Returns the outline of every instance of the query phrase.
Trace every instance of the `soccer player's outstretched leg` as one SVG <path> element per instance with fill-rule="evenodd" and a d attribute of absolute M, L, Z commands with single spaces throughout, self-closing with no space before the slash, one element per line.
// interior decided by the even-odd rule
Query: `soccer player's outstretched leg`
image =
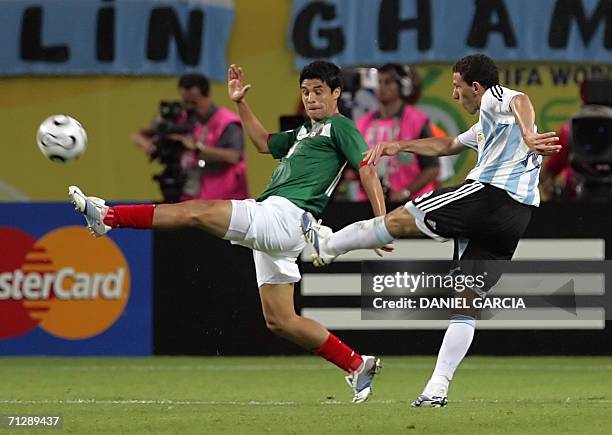
<path fill-rule="evenodd" d="M 159 229 L 198 228 L 218 237 L 253 250 L 257 280 L 265 320 L 270 331 L 314 352 L 347 372 L 346 378 L 353 390 L 353 403 L 366 402 L 371 395 L 373 379 L 380 369 L 380 360 L 374 356 L 360 355 L 317 322 L 298 315 L 294 309 L 294 283 L 301 279 L 296 260 L 306 243 L 302 228 L 309 216 L 320 216 L 327 204 L 346 164 L 359 171 L 362 184 L 369 197 L 375 216 L 384 216 L 386 211 L 380 181 L 371 165 L 359 166 L 367 146 L 352 121 L 338 113 L 337 103 L 342 91 L 341 72 L 337 66 L 329 62 L 315 61 L 302 69 L 299 82 L 302 101 L 309 120 L 295 130 L 271 134 L 264 128 L 246 102 L 245 96 L 251 85 L 245 84 L 242 69 L 232 64 L 228 71 L 228 96 L 235 102 L 244 128 L 259 152 L 269 154 L 280 161 L 264 193 L 256 200 L 196 200 L 173 204 L 108 206 L 103 199 L 88 196 L 75 186 L 69 187 L 69 194 L 77 210 L 83 214 L 92 233 L 98 237 L 115 228 L 154 228 Z"/>
<path fill-rule="evenodd" d="M 304 225 L 307 237 L 315 249 L 316 264 L 325 265 L 349 250 L 380 247 L 398 237 L 412 234 L 417 230 L 439 241 L 455 240 L 455 260 L 461 260 L 461 266 L 479 264 L 487 268 L 476 272 L 489 274 L 485 286 L 461 293 L 457 292 L 454 297 L 472 299 L 486 296 L 486 292 L 497 282 L 500 274 L 498 270 L 488 270 L 493 263 L 473 260 L 510 260 L 528 224 L 532 211 L 539 205 L 538 176 L 543 156 L 559 152 L 558 138 L 554 132 L 536 133 L 534 108 L 527 95 L 499 85 L 498 69 L 491 59 L 483 55 L 470 55 L 459 60 L 453 67 L 453 97 L 470 114 L 479 114 L 478 122 L 457 137 L 437 138 L 381 143 L 367 153 L 365 161 L 375 166 L 381 156 L 397 155 L 401 150 L 428 156 L 452 155 L 468 148 L 478 153 L 477 163 L 462 185 L 440 189 L 415 199 L 385 216 L 354 223 L 335 233 L 324 231 L 314 222 Z M 444 407 L 447 403 L 449 385 L 457 368 L 469 350 L 474 335 L 476 312 L 468 309 L 454 311 L 444 337 L 434 370 L 422 393 L 411 404 L 416 407 Z"/>

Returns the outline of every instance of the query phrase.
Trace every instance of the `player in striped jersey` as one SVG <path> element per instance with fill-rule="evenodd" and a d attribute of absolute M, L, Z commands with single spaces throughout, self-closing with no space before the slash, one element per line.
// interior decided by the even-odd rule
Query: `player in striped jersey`
<path fill-rule="evenodd" d="M 337 256 L 355 249 L 378 247 L 389 243 L 395 238 L 420 232 L 440 241 L 455 239 L 455 259 L 480 264 L 472 260 L 510 260 L 528 224 L 533 208 L 539 205 L 538 177 L 542 156 L 559 152 L 558 138 L 554 132 L 537 133 L 534 110 L 530 100 L 525 94 L 500 86 L 497 67 L 491 59 L 480 54 L 462 58 L 453 67 L 453 96 L 469 114 L 479 113 L 479 121 L 468 130 L 457 137 L 424 139 L 381 143 L 369 151 L 363 163 L 375 165 L 381 156 L 392 156 L 404 151 L 429 156 L 455 155 L 468 147 L 478 153 L 478 161 L 464 183 L 458 186 L 436 190 L 413 200 L 383 217 L 354 223 L 331 235 L 331 231 L 313 221 L 305 222 L 303 230 L 309 242 L 316 248 L 312 258 L 315 265 L 328 264 Z M 413 402 L 413 406 L 446 406 L 449 383 L 456 369 L 469 349 L 474 334 L 476 313 L 474 308 L 454 310 L 440 350 L 435 369 L 422 394 Z M 466 305 L 472 307 L 471 300 L 483 296 L 499 279 L 499 272 L 491 270 L 485 286 L 455 296 L 469 299 Z"/>

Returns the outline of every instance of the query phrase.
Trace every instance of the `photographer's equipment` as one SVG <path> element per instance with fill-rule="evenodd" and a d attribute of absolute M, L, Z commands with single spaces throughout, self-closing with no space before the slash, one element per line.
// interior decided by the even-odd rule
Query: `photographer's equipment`
<path fill-rule="evenodd" d="M 183 119 L 184 111 L 180 102 L 174 101 L 161 101 L 159 110 L 160 118 L 156 125 L 156 151 L 151 155 L 151 159 L 158 159 L 165 167 L 161 173 L 154 175 L 153 179 L 159 183 L 164 202 L 171 203 L 179 202 L 187 177 L 181 166 L 181 156 L 185 146 L 179 141 L 173 140 L 168 137 L 173 134 L 191 134 L 193 130 L 193 126 L 195 122 L 195 113 L 188 113 L 186 118 Z"/>
<path fill-rule="evenodd" d="M 374 110 L 379 104 L 374 92 L 378 85 L 378 73 L 376 68 L 371 68 L 365 67 L 361 68 L 343 69 L 342 74 L 342 79 L 344 84 L 344 88 L 339 105 L 341 108 L 341 113 L 354 120 L 359 118 L 369 111 Z"/>
<path fill-rule="evenodd" d="M 612 80 L 597 80 L 584 83 L 583 97 L 586 104 L 580 111 L 571 118 L 570 141 L 569 147 L 571 164 L 576 173 L 578 182 L 577 191 L 579 198 L 597 201 L 610 201 L 612 197 Z"/>
<path fill-rule="evenodd" d="M 183 112 L 183 109 L 181 103 L 177 101 L 160 101 L 160 116 L 163 120 L 171 122 L 175 122 L 179 119 Z"/>
<path fill-rule="evenodd" d="M 600 79 L 595 80 L 586 80 L 582 85 L 582 97 L 586 105 L 595 105 L 612 106 L 612 80 Z"/>

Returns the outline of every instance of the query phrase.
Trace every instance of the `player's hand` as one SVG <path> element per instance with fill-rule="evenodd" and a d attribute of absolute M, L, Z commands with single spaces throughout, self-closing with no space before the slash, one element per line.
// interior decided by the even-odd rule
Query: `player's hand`
<path fill-rule="evenodd" d="M 559 152 L 562 146 L 558 144 L 559 138 L 555 132 L 537 133 L 533 132 L 529 132 L 522 136 L 525 142 L 531 150 L 538 154 L 546 156 L 555 154 Z"/>
<path fill-rule="evenodd" d="M 251 88 L 251 84 L 244 84 L 244 74 L 242 68 L 235 65 L 236 64 L 231 64 L 228 70 L 228 94 L 230 99 L 238 104 L 241 100 L 242 101 L 247 91 Z"/>
<path fill-rule="evenodd" d="M 364 162 L 375 165 L 379 161 L 382 156 L 392 156 L 397 154 L 401 151 L 398 142 L 384 142 L 378 144 L 373 148 L 369 150 L 365 153 Z"/>
<path fill-rule="evenodd" d="M 374 251 L 379 257 L 383 257 L 383 255 L 382 251 L 387 252 L 393 252 L 394 248 L 393 242 L 388 244 L 383 246 L 384 247 L 374 249 Z"/>

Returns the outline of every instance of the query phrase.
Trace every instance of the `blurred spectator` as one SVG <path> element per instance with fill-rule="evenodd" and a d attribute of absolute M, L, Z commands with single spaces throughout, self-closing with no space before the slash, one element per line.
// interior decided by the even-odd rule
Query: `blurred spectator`
<path fill-rule="evenodd" d="M 243 133 L 239 117 L 233 112 L 212 102 L 209 81 L 205 76 L 198 74 L 187 74 L 180 77 L 178 84 L 180 99 L 180 106 L 176 103 L 162 103 L 160 117 L 150 125 L 140 129 L 132 135 L 132 141 L 152 159 L 159 159 L 166 169 L 154 178 L 159 182 L 166 203 L 194 199 L 244 199 L 249 197 L 247 183 Z"/>
<path fill-rule="evenodd" d="M 431 123 L 427 115 L 414 106 L 420 97 L 421 93 L 419 76 L 409 68 L 394 64 L 387 64 L 378 69 L 378 86 L 376 92 L 378 104 L 377 110 L 367 113 L 355 122 L 370 149 L 378 143 L 401 139 L 406 140 L 433 136 Z M 432 190 L 436 187 L 436 181 L 439 171 L 439 161 L 437 157 L 427 157 L 406 153 L 401 153 L 397 156 L 386 158 L 376 166 L 386 192 L 387 200 L 394 202 L 403 202 Z M 345 174 L 345 181 L 349 186 L 349 199 L 364 201 L 366 196 L 356 181 L 355 174 L 348 171 Z"/>

